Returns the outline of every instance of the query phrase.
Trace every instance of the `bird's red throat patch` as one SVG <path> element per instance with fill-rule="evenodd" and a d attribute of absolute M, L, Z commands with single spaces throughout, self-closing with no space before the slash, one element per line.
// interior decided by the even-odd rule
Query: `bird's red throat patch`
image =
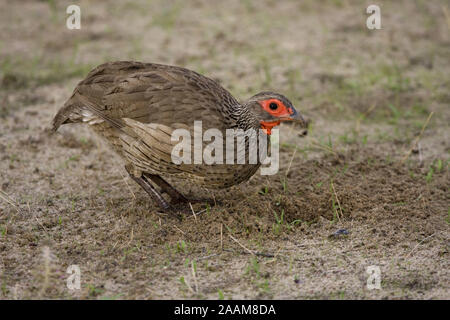
<path fill-rule="evenodd" d="M 272 128 L 280 124 L 281 121 L 274 121 L 270 122 L 262 121 L 260 123 L 263 130 L 267 135 L 271 135 L 271 132 Z"/>

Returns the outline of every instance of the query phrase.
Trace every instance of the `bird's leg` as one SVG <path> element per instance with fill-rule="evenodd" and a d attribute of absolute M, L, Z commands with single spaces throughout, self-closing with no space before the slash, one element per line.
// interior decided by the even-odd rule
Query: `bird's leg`
<path fill-rule="evenodd" d="M 151 190 L 151 196 L 152 194 L 154 199 L 155 199 L 162 209 L 167 210 L 171 209 L 171 207 L 169 203 L 167 201 L 153 186 L 146 178 L 145 176 L 141 176 L 141 178 L 144 183 L 144 185 L 148 186 L 149 190 Z M 145 187 L 144 189 L 150 194 Z"/>
<path fill-rule="evenodd" d="M 161 177 L 159 175 L 155 175 L 147 173 L 143 173 L 144 177 L 148 178 L 160 187 L 163 192 L 165 192 L 171 197 L 172 201 L 171 203 L 175 205 L 177 204 L 188 203 L 207 203 L 212 206 L 213 205 L 210 200 L 206 199 L 188 199 Z"/>
<path fill-rule="evenodd" d="M 128 166 L 125 166 L 126 169 L 131 178 L 143 188 L 152 198 L 164 211 L 168 211 L 172 209 L 171 205 L 165 199 L 153 186 L 143 175 L 140 177 L 136 177 Z"/>
<path fill-rule="evenodd" d="M 146 173 L 143 174 L 144 177 L 149 179 L 155 183 L 160 187 L 162 191 L 167 193 L 171 198 L 172 199 L 172 203 L 176 204 L 181 203 L 186 203 L 190 201 L 161 177 L 157 175 Z"/>
<path fill-rule="evenodd" d="M 169 210 L 170 206 L 160 193 L 143 177 L 136 177 L 130 173 L 130 177 L 144 189 L 160 207 L 164 210 Z"/>

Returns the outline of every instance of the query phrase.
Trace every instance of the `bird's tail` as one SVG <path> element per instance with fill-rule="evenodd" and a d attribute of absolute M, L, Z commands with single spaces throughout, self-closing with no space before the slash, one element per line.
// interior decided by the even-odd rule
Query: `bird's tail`
<path fill-rule="evenodd" d="M 124 124 L 122 120 L 109 117 L 101 110 L 98 107 L 94 102 L 80 94 L 75 92 L 72 96 L 58 112 L 53 119 L 52 124 L 52 130 L 55 131 L 63 124 L 72 123 L 85 122 L 92 124 L 100 123 L 106 121 L 111 127 L 135 137 L 135 134 L 128 130 L 124 130 Z"/>

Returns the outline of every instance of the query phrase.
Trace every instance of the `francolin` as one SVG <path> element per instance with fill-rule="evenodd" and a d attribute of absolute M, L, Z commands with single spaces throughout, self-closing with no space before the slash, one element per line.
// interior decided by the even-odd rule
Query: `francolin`
<path fill-rule="evenodd" d="M 218 189 L 230 187 L 248 180 L 257 170 L 261 163 L 227 164 L 184 163 L 176 164 L 172 161 L 172 150 L 179 141 L 172 141 L 171 136 L 175 129 L 183 128 L 192 132 L 195 121 L 202 121 L 203 129 L 214 128 L 223 131 L 230 129 L 263 129 L 268 138 L 273 127 L 279 125 L 281 121 L 293 120 L 306 123 L 287 98 L 280 94 L 271 92 L 260 92 L 241 104 L 231 94 L 215 81 L 188 69 L 174 66 L 126 61 L 117 61 L 103 64 L 95 68 L 76 87 L 72 95 L 58 112 L 53 120 L 53 130 L 57 130 L 62 124 L 82 122 L 88 124 L 99 135 L 104 138 L 118 155 L 124 160 L 126 169 L 130 176 L 165 210 L 173 209 L 174 205 L 189 201 L 162 177 L 172 177 L 186 179 L 199 186 Z M 166 192 L 171 198 L 170 204 L 160 193 Z"/>

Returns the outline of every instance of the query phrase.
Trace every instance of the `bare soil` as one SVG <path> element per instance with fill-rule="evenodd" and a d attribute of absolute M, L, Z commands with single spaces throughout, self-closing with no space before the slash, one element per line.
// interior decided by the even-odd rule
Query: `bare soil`
<path fill-rule="evenodd" d="M 218 299 L 450 299 L 449 229 L 450 73 L 450 8 L 446 1 L 381 1 L 382 30 L 369 30 L 365 27 L 367 1 L 100 1 L 79 1 L 82 14 L 82 30 L 67 30 L 65 9 L 71 1 L 0 1 L 0 270 L 0 299 L 173 299 L 177 298 Z M 190 196 L 210 197 L 217 204 L 206 211 L 194 205 L 197 215 L 187 214 L 181 222 L 161 212 L 141 188 L 128 178 L 120 159 L 84 125 L 65 125 L 55 135 L 48 132 L 52 118 L 87 72 L 100 63 L 117 60 L 133 60 L 181 65 L 218 80 L 240 100 L 267 89 L 283 92 L 312 123 L 307 138 L 299 127 L 282 124 L 280 135 L 281 169 L 273 177 L 256 174 L 250 181 L 225 191 L 200 190 L 187 182 L 174 181 L 180 191 Z M 68 290 L 66 268 L 75 264 L 81 268 L 81 290 Z M 381 267 L 381 290 L 367 289 L 368 265 Z"/>

